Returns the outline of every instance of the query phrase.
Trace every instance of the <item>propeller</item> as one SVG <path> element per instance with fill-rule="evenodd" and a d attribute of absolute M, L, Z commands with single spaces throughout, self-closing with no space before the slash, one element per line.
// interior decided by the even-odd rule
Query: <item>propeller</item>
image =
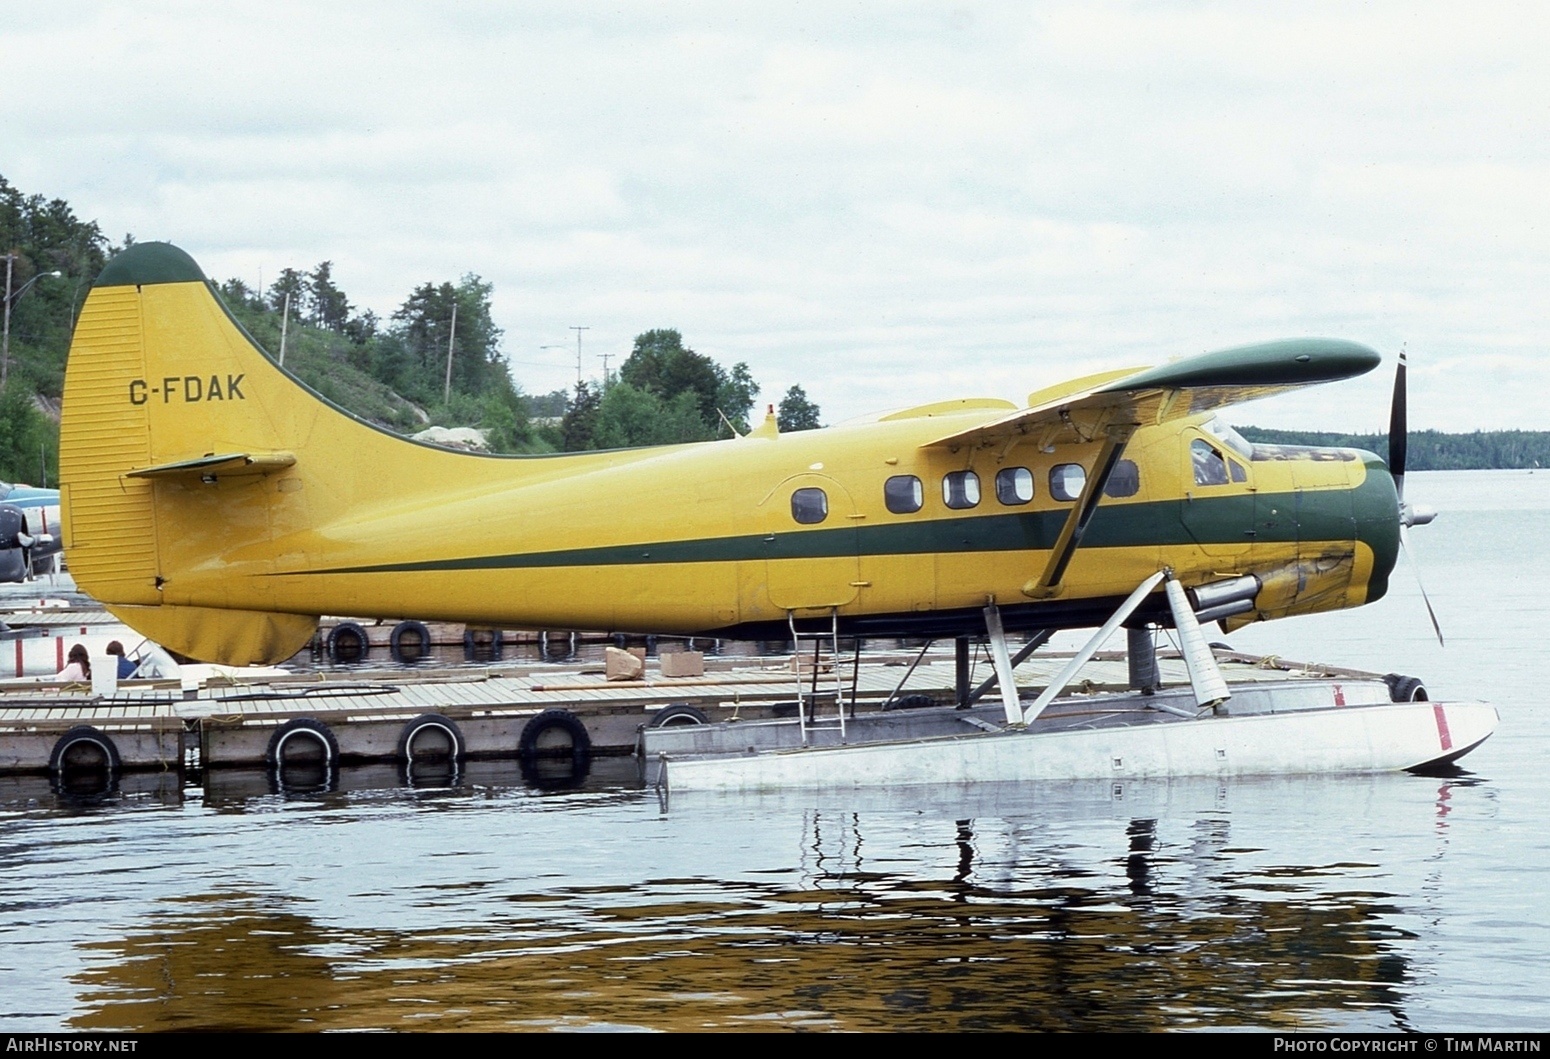
<path fill-rule="evenodd" d="M 1419 565 L 1410 554 L 1407 542 L 1409 526 L 1430 524 L 1438 513 L 1433 509 L 1407 504 L 1404 499 L 1404 482 L 1408 443 L 1407 428 L 1407 357 L 1403 347 L 1399 354 L 1391 410 L 1389 433 L 1389 470 L 1395 485 L 1399 504 L 1399 536 L 1401 548 L 1414 573 L 1439 644 L 1445 646 L 1439 623 L 1421 579 Z"/>

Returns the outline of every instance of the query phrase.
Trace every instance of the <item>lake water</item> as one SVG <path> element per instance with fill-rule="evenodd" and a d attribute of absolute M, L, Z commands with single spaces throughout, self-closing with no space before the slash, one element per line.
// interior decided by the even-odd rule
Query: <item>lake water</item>
<path fill-rule="evenodd" d="M 1436 646 L 1412 575 L 1402 563 L 1389 598 L 1357 611 L 1270 623 L 1229 637 L 1238 649 L 1424 676 L 1434 696 L 1485 698 L 1500 708 L 1501 728 L 1452 778 L 1397 776 L 1264 782 L 1008 786 L 865 795 L 676 798 L 669 807 L 638 786 L 632 762 L 599 761 L 582 789 L 551 793 L 525 785 L 514 763 L 469 766 L 452 786 L 408 788 L 391 767 L 347 770 L 329 794 L 275 794 L 262 774 L 216 774 L 205 789 L 147 778 L 98 803 L 68 803 L 32 780 L 0 789 L 0 1030 L 323 1029 L 1068 1029 L 1543 1030 L 1550 1019 L 1550 907 L 1545 809 L 1550 803 L 1550 721 L 1541 676 L 1550 548 L 1550 472 L 1413 473 L 1407 491 L 1444 514 L 1410 536 L 1449 644 Z"/>

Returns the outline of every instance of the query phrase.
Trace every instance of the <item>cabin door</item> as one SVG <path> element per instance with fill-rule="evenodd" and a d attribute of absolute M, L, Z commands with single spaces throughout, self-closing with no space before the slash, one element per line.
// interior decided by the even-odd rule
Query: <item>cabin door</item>
<path fill-rule="evenodd" d="M 854 500 L 839 482 L 825 475 L 810 472 L 790 477 L 769 493 L 761 503 L 765 533 L 760 544 L 764 554 L 765 583 L 769 600 L 778 611 L 824 609 L 845 605 L 856 598 L 859 587 L 859 538 Z"/>
<path fill-rule="evenodd" d="M 1188 534 L 1205 554 L 1247 560 L 1256 541 L 1256 496 L 1251 490 L 1247 461 L 1216 439 L 1194 432 L 1185 434 L 1183 478 L 1184 498 L 1181 502 L 1181 519 Z"/>

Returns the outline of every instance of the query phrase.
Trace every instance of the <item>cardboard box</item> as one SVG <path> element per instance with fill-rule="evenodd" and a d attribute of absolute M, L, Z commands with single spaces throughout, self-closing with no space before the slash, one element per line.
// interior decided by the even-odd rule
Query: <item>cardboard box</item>
<path fill-rule="evenodd" d="M 644 679 L 645 666 L 643 649 L 623 650 L 610 646 L 605 648 L 605 676 L 608 681 L 634 681 Z"/>
<path fill-rule="evenodd" d="M 676 652 L 662 654 L 660 658 L 661 672 L 664 677 L 699 677 L 704 675 L 704 652 L 683 650 Z"/>

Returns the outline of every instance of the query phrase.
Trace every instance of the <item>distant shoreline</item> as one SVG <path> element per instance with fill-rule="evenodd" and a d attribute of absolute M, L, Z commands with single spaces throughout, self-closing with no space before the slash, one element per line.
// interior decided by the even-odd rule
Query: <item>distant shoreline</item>
<path fill-rule="evenodd" d="M 1433 430 L 1412 431 L 1408 435 L 1406 470 L 1414 471 L 1435 470 L 1531 469 L 1550 465 L 1550 431 L 1480 431 L 1451 434 Z M 1331 432 L 1284 430 L 1238 426 L 1240 433 L 1251 442 L 1267 444 L 1328 446 L 1364 449 L 1384 456 L 1388 451 L 1388 433 L 1346 434 Z"/>

